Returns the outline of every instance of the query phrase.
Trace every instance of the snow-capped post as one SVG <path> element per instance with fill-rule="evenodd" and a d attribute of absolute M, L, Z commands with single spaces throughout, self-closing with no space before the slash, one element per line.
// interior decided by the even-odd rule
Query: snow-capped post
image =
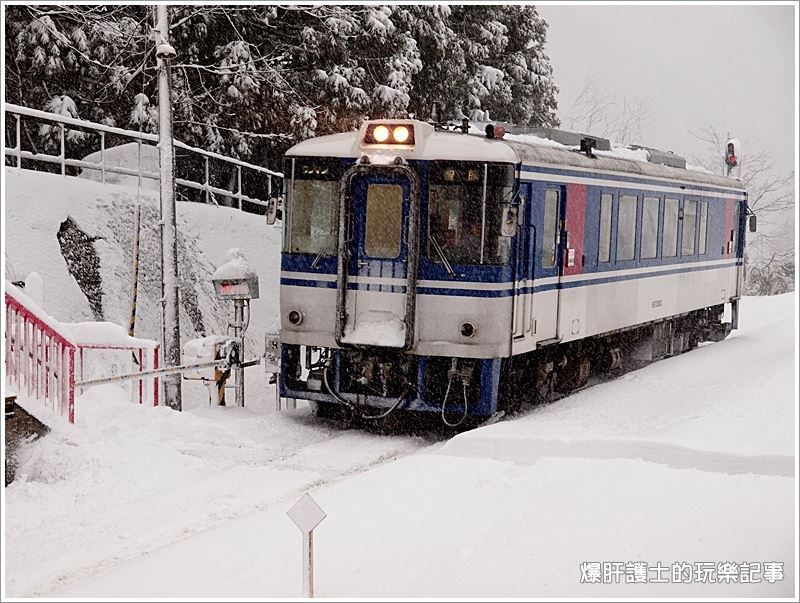
<path fill-rule="evenodd" d="M 179 366 L 181 362 L 181 353 L 179 319 L 178 274 L 173 137 L 172 126 L 171 83 L 171 61 L 176 55 L 174 48 L 169 43 L 169 17 L 167 4 L 159 4 L 156 8 L 156 22 L 155 35 L 159 88 L 159 140 L 161 232 L 162 267 L 162 334 L 164 363 L 166 367 Z M 182 410 L 181 377 L 179 372 L 164 377 L 164 398 L 167 405 L 177 410 Z"/>
<path fill-rule="evenodd" d="M 302 533 L 303 541 L 302 563 L 303 567 L 303 597 L 310 598 L 314 596 L 314 576 L 313 567 L 314 563 L 313 530 L 325 519 L 326 514 L 307 492 L 286 513 Z"/>
<path fill-rule="evenodd" d="M 245 334 L 250 321 L 250 300 L 259 298 L 258 276 L 255 271 L 238 248 L 232 248 L 227 253 L 227 262 L 218 268 L 212 276 L 212 281 L 218 298 L 230 300 L 234 302 L 234 319 L 229 325 L 234 330 L 234 338 L 238 344 L 238 358 L 234 369 L 236 377 L 236 400 L 237 406 L 244 407 L 244 367 L 253 365 L 253 362 L 245 362 Z"/>

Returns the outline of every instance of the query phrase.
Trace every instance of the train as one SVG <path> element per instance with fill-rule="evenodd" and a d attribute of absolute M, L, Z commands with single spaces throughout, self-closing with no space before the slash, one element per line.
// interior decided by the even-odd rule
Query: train
<path fill-rule="evenodd" d="M 593 375 L 611 375 L 636 363 L 648 362 L 689 351 L 705 341 L 720 341 L 738 326 L 748 194 L 738 178 L 687 168 L 684 158 L 646 146 L 617 151 L 603 138 L 545 128 L 521 128 L 507 124 L 444 124 L 413 119 L 380 119 L 365 121 L 358 131 L 311 138 L 288 149 L 283 162 L 287 188 L 282 210 L 283 230 L 280 282 L 280 396 L 310 401 L 321 416 L 345 415 L 366 421 L 383 419 L 394 413 L 430 416 L 450 427 L 474 425 L 584 387 Z"/>

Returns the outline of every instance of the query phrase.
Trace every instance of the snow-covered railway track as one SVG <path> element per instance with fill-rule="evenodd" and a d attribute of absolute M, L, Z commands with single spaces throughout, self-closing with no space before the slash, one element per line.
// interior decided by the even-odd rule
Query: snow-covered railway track
<path fill-rule="evenodd" d="M 173 416 L 167 409 L 148 412 L 128 407 L 85 440 L 57 434 L 35 445 L 23 465 L 24 475 L 8 490 L 7 546 L 17 553 L 9 559 L 8 594 L 15 596 L 36 596 L 48 593 L 72 583 L 255 512 L 290 506 L 303 492 L 327 485 L 437 444 L 438 436 L 378 436 L 359 430 L 340 430 L 319 422 L 300 411 L 289 415 L 254 415 L 234 409 L 196 411 Z M 24 571 L 22 565 L 37 563 L 37 572 Z M 67 508 L 56 503 L 66 497 L 74 503 Z M 61 458 L 54 473 L 53 458 Z M 12 519 L 25 516 L 25 523 Z"/>

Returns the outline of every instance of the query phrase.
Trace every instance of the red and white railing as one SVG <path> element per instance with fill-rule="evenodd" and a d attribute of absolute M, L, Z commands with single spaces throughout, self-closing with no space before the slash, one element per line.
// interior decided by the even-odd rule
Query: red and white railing
<path fill-rule="evenodd" d="M 62 324 L 52 318 L 18 288 L 6 281 L 5 304 L 6 319 L 5 340 L 5 370 L 7 382 L 15 386 L 19 394 L 41 401 L 62 416 L 66 415 L 70 423 L 75 423 L 75 388 L 90 384 L 76 379 L 76 368 L 80 379 L 84 378 L 85 355 L 92 351 L 130 351 L 130 358 L 136 373 L 149 373 L 135 379 L 133 394 L 140 404 L 150 398 L 157 407 L 159 400 L 158 375 L 152 376 L 153 371 L 158 371 L 159 347 L 155 341 L 124 336 L 108 337 L 104 342 L 101 330 L 93 333 L 92 325 L 101 323 Z"/>

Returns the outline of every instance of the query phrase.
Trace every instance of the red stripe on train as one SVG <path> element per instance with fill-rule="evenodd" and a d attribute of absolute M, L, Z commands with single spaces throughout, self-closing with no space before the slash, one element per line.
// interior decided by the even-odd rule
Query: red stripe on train
<path fill-rule="evenodd" d="M 581 274 L 583 266 L 582 258 L 585 252 L 584 243 L 587 186 L 578 184 L 567 184 L 566 213 L 566 229 L 568 233 L 567 249 L 565 253 L 563 275 Z M 569 265 L 571 255 L 573 259 L 573 266 Z"/>

